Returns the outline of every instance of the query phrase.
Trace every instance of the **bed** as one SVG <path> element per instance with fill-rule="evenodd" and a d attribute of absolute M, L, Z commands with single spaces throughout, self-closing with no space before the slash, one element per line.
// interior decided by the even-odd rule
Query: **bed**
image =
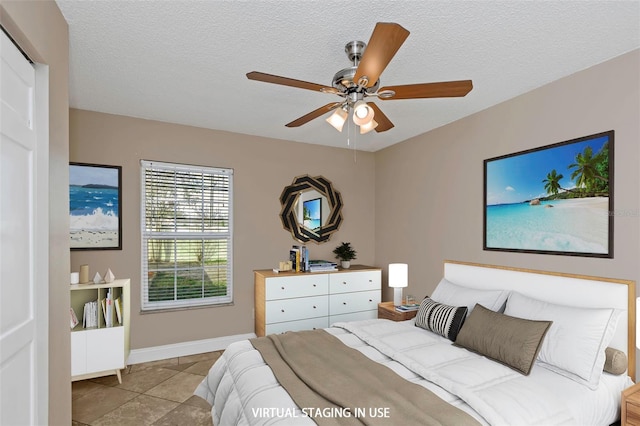
<path fill-rule="evenodd" d="M 635 374 L 635 281 L 612 279 L 449 261 L 445 261 L 443 277 L 432 294 L 423 301 L 415 319 L 401 322 L 378 319 L 333 324 L 330 328 L 314 332 L 287 333 L 230 344 L 194 393 L 211 403 L 214 425 L 412 424 L 549 425 L 608 425 L 619 419 L 621 391 L 631 385 Z"/>

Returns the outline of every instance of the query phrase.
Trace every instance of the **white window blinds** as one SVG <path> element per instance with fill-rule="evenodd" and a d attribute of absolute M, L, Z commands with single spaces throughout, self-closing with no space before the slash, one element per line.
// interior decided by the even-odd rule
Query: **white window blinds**
<path fill-rule="evenodd" d="M 142 310 L 150 310 L 230 303 L 232 299 L 232 242 L 233 232 L 232 185 L 233 170 L 166 163 L 141 160 L 142 202 L 141 222 L 142 236 Z"/>

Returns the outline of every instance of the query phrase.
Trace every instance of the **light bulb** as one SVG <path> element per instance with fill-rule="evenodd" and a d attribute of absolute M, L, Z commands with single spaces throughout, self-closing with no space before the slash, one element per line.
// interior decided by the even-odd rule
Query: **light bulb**
<path fill-rule="evenodd" d="M 374 115 L 374 110 L 361 99 L 354 104 L 353 109 L 354 109 L 353 118 L 354 123 L 360 126 L 364 124 L 368 124 L 373 119 Z"/>

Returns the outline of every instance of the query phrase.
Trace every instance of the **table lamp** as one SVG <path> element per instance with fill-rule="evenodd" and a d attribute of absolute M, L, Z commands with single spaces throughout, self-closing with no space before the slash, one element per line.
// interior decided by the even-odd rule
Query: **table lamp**
<path fill-rule="evenodd" d="M 402 288 L 408 286 L 408 265 L 401 263 L 393 263 L 389 265 L 389 272 L 388 279 L 389 287 L 394 288 L 394 306 L 400 306 L 402 303 Z"/>

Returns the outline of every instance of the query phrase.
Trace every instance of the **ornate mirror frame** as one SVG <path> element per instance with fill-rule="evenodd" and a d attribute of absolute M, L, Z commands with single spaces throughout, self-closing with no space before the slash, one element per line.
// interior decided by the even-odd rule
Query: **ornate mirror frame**
<path fill-rule="evenodd" d="M 318 244 L 323 243 L 329 240 L 332 234 L 338 230 L 343 220 L 341 211 L 343 203 L 340 192 L 334 189 L 331 182 L 322 176 L 312 177 L 308 175 L 295 177 L 292 184 L 284 188 L 280 198 L 282 208 L 280 214 L 280 216 L 284 229 L 290 232 L 295 240 L 304 243 L 311 241 Z M 329 206 L 328 213 L 321 218 L 321 225 L 319 228 L 311 229 L 304 226 L 298 218 L 297 212 L 300 195 L 305 192 L 316 190 L 321 196 L 325 198 Z"/>

